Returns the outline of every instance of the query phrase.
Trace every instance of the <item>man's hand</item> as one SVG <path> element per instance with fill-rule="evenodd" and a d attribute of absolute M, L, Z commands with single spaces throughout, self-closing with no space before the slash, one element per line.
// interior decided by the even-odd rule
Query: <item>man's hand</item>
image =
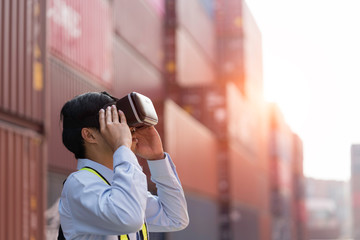
<path fill-rule="evenodd" d="M 158 133 L 155 128 L 153 126 L 149 127 L 148 127 L 136 130 L 137 131 L 133 133 L 133 137 L 135 146 L 133 146 L 133 150 L 136 155 L 148 160 L 157 160 L 162 159 L 165 157 L 164 153 L 161 139 Z"/>
<path fill-rule="evenodd" d="M 130 130 L 127 124 L 126 119 L 124 114 L 121 110 L 117 111 L 116 106 L 107 107 L 105 112 L 102 108 L 99 113 L 100 131 L 102 135 L 106 141 L 110 146 L 115 153 L 116 149 L 123 145 L 131 149 L 132 142 L 132 138 Z M 119 114 L 120 116 L 120 122 L 119 119 Z"/>

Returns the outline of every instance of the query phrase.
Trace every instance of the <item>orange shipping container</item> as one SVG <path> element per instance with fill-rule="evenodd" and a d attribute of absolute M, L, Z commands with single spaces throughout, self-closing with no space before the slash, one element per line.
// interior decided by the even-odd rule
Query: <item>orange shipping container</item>
<path fill-rule="evenodd" d="M 216 159 L 217 153 L 217 142 L 215 136 L 206 128 L 178 106 L 174 102 L 167 100 L 165 104 L 165 143 L 166 151 L 169 151 L 174 160 L 183 185 L 186 191 L 192 191 L 200 194 L 207 195 L 214 198 L 218 197 L 217 188 L 217 182 L 218 178 L 217 171 L 217 163 Z"/>

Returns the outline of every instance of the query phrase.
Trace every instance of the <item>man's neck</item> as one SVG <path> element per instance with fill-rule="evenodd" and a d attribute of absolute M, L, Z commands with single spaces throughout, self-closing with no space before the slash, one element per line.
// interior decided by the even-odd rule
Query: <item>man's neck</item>
<path fill-rule="evenodd" d="M 103 165 L 108 168 L 112 170 L 113 170 L 113 160 L 112 156 L 108 156 L 108 154 L 104 154 L 99 152 L 94 151 L 96 152 L 91 153 L 90 151 L 87 155 L 86 153 L 86 158 L 87 158 L 100 164 Z"/>

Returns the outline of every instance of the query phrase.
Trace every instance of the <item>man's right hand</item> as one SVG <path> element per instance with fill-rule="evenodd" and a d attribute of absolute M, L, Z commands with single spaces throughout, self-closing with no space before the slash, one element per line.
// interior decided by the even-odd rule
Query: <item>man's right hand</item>
<path fill-rule="evenodd" d="M 123 145 L 131 149 L 132 141 L 132 136 L 129 128 L 127 124 L 126 118 L 124 114 L 121 110 L 117 111 L 117 109 L 115 105 L 106 108 L 106 110 L 101 109 L 99 113 L 100 131 L 102 135 L 115 153 L 116 149 Z M 119 119 L 119 114 L 120 116 L 120 122 Z"/>

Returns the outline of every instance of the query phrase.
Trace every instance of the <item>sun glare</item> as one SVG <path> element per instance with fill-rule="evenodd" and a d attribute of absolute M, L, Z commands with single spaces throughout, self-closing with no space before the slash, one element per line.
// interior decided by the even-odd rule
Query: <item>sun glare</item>
<path fill-rule="evenodd" d="M 266 61 L 264 73 L 264 93 L 266 101 L 277 103 L 284 115 L 285 119 L 294 132 L 300 133 L 307 116 L 307 111 L 308 99 L 306 96 L 308 92 L 308 88 L 306 79 L 301 71 L 294 65 L 276 56 L 267 56 L 272 61 Z"/>

